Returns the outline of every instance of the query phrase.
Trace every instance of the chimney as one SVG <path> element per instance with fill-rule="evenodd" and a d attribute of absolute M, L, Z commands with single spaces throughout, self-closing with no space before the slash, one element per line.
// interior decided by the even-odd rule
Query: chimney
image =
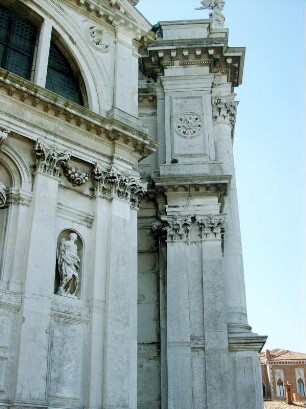
<path fill-rule="evenodd" d="M 270 350 L 267 349 L 265 352 L 266 359 L 270 359 Z"/>

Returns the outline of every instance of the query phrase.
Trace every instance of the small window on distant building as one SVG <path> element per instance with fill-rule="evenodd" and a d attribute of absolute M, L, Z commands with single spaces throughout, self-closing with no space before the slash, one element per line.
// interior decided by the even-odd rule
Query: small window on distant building
<path fill-rule="evenodd" d="M 80 105 L 84 105 L 78 77 L 76 73 L 72 68 L 67 58 L 56 44 L 52 40 L 50 47 L 48 67 L 47 73 L 46 88 L 47 89 L 64 97 Z"/>
<path fill-rule="evenodd" d="M 266 398 L 266 387 L 264 383 L 262 383 L 263 397 L 264 398 Z"/>
<path fill-rule="evenodd" d="M 0 67 L 5 69 L 30 81 L 32 69 L 34 53 L 37 35 L 37 28 L 28 20 L 17 16 L 8 10 L 0 6 Z"/>
<path fill-rule="evenodd" d="M 281 398 L 285 396 L 285 393 L 283 381 L 279 378 L 277 381 L 276 390 L 277 397 L 280 397 Z"/>
<path fill-rule="evenodd" d="M 299 378 L 297 382 L 298 386 L 298 392 L 301 396 L 305 396 L 305 390 L 304 383 L 302 379 L 303 378 Z"/>

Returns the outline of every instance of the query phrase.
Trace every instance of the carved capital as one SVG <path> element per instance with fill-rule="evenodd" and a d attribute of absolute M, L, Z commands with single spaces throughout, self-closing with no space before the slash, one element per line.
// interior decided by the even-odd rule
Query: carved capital
<path fill-rule="evenodd" d="M 34 149 L 34 153 L 36 160 L 36 170 L 51 176 L 58 178 L 60 177 L 60 167 L 66 163 L 70 159 L 71 153 L 66 151 L 64 152 L 60 151 L 55 145 L 49 147 L 39 140 L 38 140 L 36 144 Z"/>
<path fill-rule="evenodd" d="M 152 227 L 153 233 L 159 237 L 162 240 L 166 238 L 168 242 L 179 241 L 189 241 L 189 234 L 191 225 L 193 218 L 189 216 L 187 217 L 162 217 L 161 222 L 155 222 Z"/>
<path fill-rule="evenodd" d="M 238 102 L 234 101 L 234 97 L 235 96 L 231 95 L 226 97 L 222 97 L 218 96 L 213 98 L 212 103 L 212 108 L 213 120 L 216 122 L 226 122 L 230 123 L 232 127 L 234 127 L 236 120 L 237 107 L 237 103 Z"/>
<path fill-rule="evenodd" d="M 110 199 L 117 198 L 126 202 L 130 203 L 131 207 L 138 210 L 140 198 L 146 193 L 147 184 L 141 181 L 140 178 L 125 175 L 112 166 L 108 170 L 104 170 L 99 164 L 96 163 L 93 174 L 95 190 L 96 195 Z"/>
<path fill-rule="evenodd" d="M 223 239 L 224 234 L 225 230 L 225 216 L 223 215 L 210 215 L 206 217 L 197 217 L 196 220 L 199 230 L 199 235 L 201 239 L 209 239 L 214 238 Z"/>
<path fill-rule="evenodd" d="M 3 143 L 7 138 L 10 132 L 11 131 L 9 131 L 5 129 L 0 127 L 0 149 Z"/>
<path fill-rule="evenodd" d="M 6 191 L 6 187 L 1 181 L 0 183 L 0 208 L 4 207 L 6 205 L 7 197 Z"/>

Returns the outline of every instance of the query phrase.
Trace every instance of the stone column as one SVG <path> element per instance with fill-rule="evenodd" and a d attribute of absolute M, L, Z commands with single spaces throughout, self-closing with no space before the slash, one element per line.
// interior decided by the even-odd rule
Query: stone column
<path fill-rule="evenodd" d="M 251 329 L 247 323 L 247 316 L 245 290 L 243 264 L 241 240 L 239 216 L 234 164 L 233 151 L 232 130 L 235 123 L 236 109 L 236 104 L 234 101 L 234 93 L 227 96 L 214 96 L 212 101 L 213 109 L 214 132 L 217 160 L 221 162 L 223 167 L 223 173 L 232 177 L 230 187 L 228 194 L 225 198 L 224 212 L 227 218 L 227 225 L 224 243 L 224 274 L 226 282 L 227 316 L 229 332 L 245 332 Z"/>
<path fill-rule="evenodd" d="M 104 333 L 104 379 L 103 408 L 117 409 L 122 408 L 137 409 L 137 218 L 138 198 L 145 193 L 145 187 L 137 178 L 125 176 L 113 167 L 108 172 L 101 171 L 96 178 L 99 182 L 99 194 L 111 201 L 109 205 L 108 235 L 106 243 L 107 256 L 106 279 L 105 318 Z"/>
<path fill-rule="evenodd" d="M 45 87 L 46 82 L 48 62 L 52 30 L 52 23 L 50 19 L 46 18 L 43 23 L 41 27 L 37 51 L 35 71 L 34 74 L 34 83 L 42 87 Z"/>
<path fill-rule="evenodd" d="M 184 218 L 168 216 L 162 220 L 166 223 L 167 239 L 167 344 L 168 398 L 168 409 L 183 409 L 192 407 L 192 376 L 191 367 L 190 314 L 188 280 L 188 247 L 187 242 L 191 221 L 190 217 Z"/>
<path fill-rule="evenodd" d="M 221 244 L 224 233 L 225 219 L 224 215 L 216 215 L 212 216 L 197 217 L 197 221 L 202 247 L 203 300 L 204 320 L 205 356 L 206 388 L 207 408 L 232 408 L 232 393 L 229 380 L 231 376 L 230 369 L 230 362 L 228 350 L 228 343 L 224 276 L 222 266 L 222 251 Z"/>
<path fill-rule="evenodd" d="M 54 280 L 56 256 L 56 235 L 55 230 L 59 173 L 59 166 L 71 157 L 68 153 L 61 152 L 54 146 L 49 148 L 39 141 L 35 148 L 36 166 L 31 213 L 31 229 L 26 250 L 26 256 L 24 260 L 27 266 L 24 281 L 24 291 L 21 328 L 19 336 L 20 343 L 14 404 L 46 406 L 46 383 L 48 356 L 48 349 L 50 310 L 50 296 L 54 291 Z"/>

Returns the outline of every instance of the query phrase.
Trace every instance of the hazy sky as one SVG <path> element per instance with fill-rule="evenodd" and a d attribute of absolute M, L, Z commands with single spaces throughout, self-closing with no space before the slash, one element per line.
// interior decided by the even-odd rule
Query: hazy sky
<path fill-rule="evenodd" d="M 304 99 L 305 89 L 304 76 L 305 72 L 304 23 L 304 0 L 227 0 L 224 9 L 225 25 L 229 30 L 229 46 L 246 46 L 246 58 L 242 85 L 236 91 L 239 103 L 234 144 L 242 237 L 249 322 L 255 332 L 269 336 L 265 349 L 283 348 L 306 353 L 305 326 L 306 319 L 304 253 L 305 209 L 304 183 L 305 167 L 305 108 Z M 158 21 L 208 18 L 208 11 L 195 11 L 201 5 L 199 0 L 140 0 L 138 8 L 153 25 Z"/>

